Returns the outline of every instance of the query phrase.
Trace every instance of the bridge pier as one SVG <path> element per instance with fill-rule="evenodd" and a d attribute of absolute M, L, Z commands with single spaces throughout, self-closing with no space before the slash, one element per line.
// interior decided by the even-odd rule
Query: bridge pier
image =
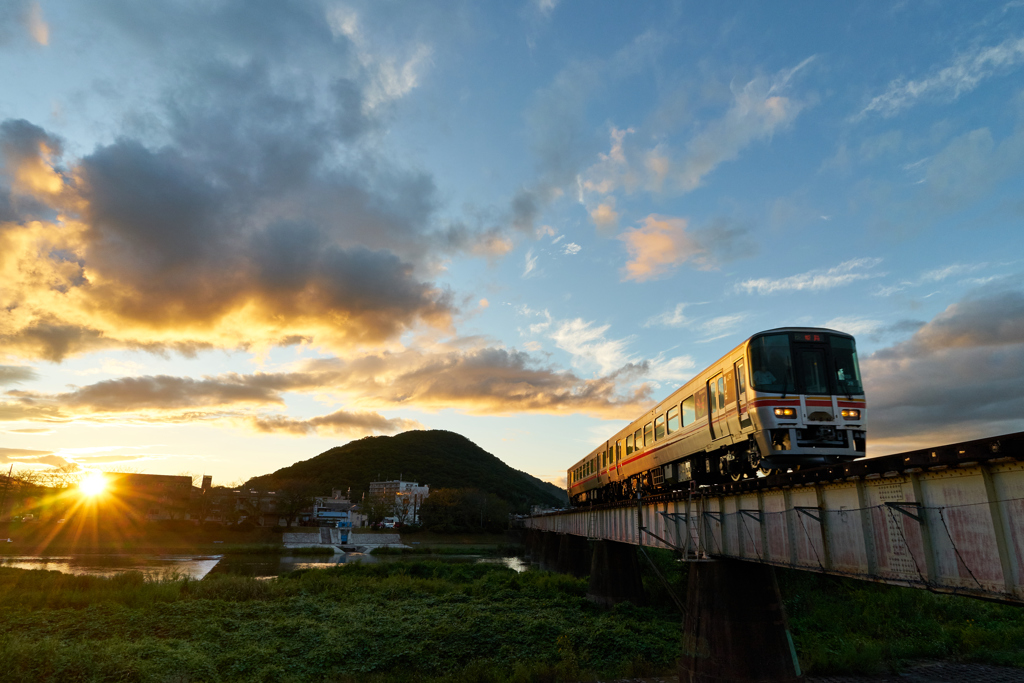
<path fill-rule="evenodd" d="M 575 577 L 580 578 L 585 576 L 589 573 L 591 566 L 589 555 L 589 543 L 585 537 L 568 534 L 561 535 L 556 570 L 560 573 L 570 574 Z"/>
<path fill-rule="evenodd" d="M 766 565 L 730 560 L 692 563 L 690 569 L 683 634 L 683 655 L 680 660 L 679 678 L 681 683 L 791 683 L 802 679 L 773 569 Z"/>
<path fill-rule="evenodd" d="M 526 559 L 531 563 L 539 563 L 543 532 L 535 529 L 528 529 L 524 530 L 524 537 L 523 542 L 525 549 Z"/>
<path fill-rule="evenodd" d="M 610 606 L 620 602 L 629 601 L 639 605 L 645 602 L 639 564 L 636 555 L 636 547 L 630 544 L 604 540 L 595 541 L 590 570 L 590 582 L 586 598 L 597 604 Z"/>
<path fill-rule="evenodd" d="M 544 532 L 540 541 L 540 550 L 538 562 L 541 570 L 554 572 L 558 570 L 558 556 L 561 543 L 560 534 L 552 532 Z"/>

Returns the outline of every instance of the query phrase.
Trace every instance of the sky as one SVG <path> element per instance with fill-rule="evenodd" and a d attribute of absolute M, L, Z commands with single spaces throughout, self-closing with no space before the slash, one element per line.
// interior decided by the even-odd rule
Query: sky
<path fill-rule="evenodd" d="M 514 467 L 563 485 L 566 467 L 754 332 L 782 326 L 825 326 L 856 336 L 869 406 L 869 456 L 1024 429 L 1024 2 L 592 2 L 561 0 L 490 2 L 196 0 L 5 0 L 0 15 L 0 465 L 213 474 L 215 485 L 264 474 L 359 438 L 424 428 L 458 431 Z"/>

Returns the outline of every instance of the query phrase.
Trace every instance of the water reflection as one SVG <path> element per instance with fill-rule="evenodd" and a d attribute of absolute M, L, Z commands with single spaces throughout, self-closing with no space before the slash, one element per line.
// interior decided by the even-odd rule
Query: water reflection
<path fill-rule="evenodd" d="M 221 556 L 156 556 L 134 555 L 80 555 L 76 556 L 17 556 L 0 558 L 0 566 L 23 569 L 51 570 L 70 574 L 109 577 L 125 571 L 139 571 L 148 579 L 170 578 L 187 576 L 194 579 L 203 579 L 218 563 Z"/>
<path fill-rule="evenodd" d="M 91 555 L 63 556 L 17 556 L 0 558 L 0 566 L 13 568 L 51 570 L 71 574 L 109 577 L 125 571 L 139 571 L 149 579 L 171 578 L 187 576 L 194 579 L 201 579 L 207 575 L 221 573 L 266 578 L 301 569 L 322 568 L 355 563 L 371 564 L 425 560 L 467 564 L 472 563 L 500 564 L 519 572 L 527 571 L 529 565 L 521 557 L 483 557 L 476 555 L 455 556 L 451 555 L 390 555 L 378 556 L 354 552 L 336 554 L 332 556 L 274 556 L 252 555 L 204 556 Z"/>
<path fill-rule="evenodd" d="M 356 563 L 373 564 L 426 560 L 460 564 L 483 563 L 504 565 L 518 572 L 524 572 L 529 566 L 519 557 L 481 557 L 477 555 L 454 556 L 450 555 L 375 555 L 350 552 L 337 554 L 331 557 L 319 556 L 308 557 L 294 556 L 290 557 L 258 556 L 225 556 L 213 570 L 213 573 L 226 573 L 258 577 L 271 577 L 299 569 L 320 568 Z"/>

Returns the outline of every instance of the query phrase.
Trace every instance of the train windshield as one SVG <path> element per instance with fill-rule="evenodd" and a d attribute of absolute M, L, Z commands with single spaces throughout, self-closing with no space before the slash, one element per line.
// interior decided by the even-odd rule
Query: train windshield
<path fill-rule="evenodd" d="M 863 390 L 856 353 L 854 340 L 848 337 L 824 334 L 785 333 L 760 336 L 750 342 L 751 381 L 754 389 L 767 392 L 814 394 L 862 394 Z"/>

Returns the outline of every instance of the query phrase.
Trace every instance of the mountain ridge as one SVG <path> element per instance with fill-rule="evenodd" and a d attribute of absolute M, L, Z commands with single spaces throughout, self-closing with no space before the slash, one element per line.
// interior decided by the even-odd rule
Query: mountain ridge
<path fill-rule="evenodd" d="M 532 504 L 563 506 L 568 502 L 564 490 L 508 465 L 464 436 L 446 430 L 414 430 L 391 436 L 371 436 L 332 448 L 307 460 L 300 461 L 271 473 L 251 478 L 243 485 L 248 488 L 272 488 L 290 480 L 312 481 L 326 489 L 352 489 L 354 498 L 367 490 L 370 481 L 401 479 L 437 488 L 475 488 L 497 495 L 510 503 L 516 511 L 527 511 Z"/>

